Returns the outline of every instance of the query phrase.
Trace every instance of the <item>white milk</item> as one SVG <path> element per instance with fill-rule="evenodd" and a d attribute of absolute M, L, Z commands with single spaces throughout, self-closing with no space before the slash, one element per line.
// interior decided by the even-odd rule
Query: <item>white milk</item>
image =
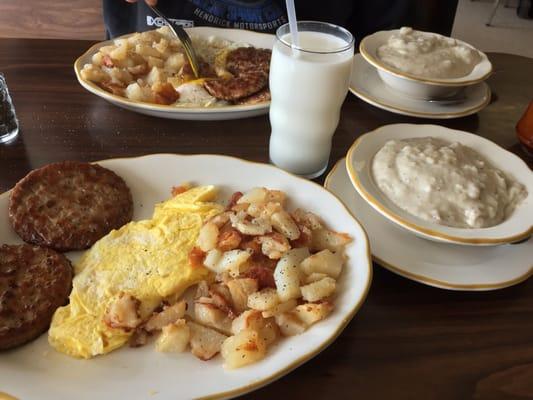
<path fill-rule="evenodd" d="M 339 121 L 340 109 L 348 91 L 353 55 L 353 48 L 338 53 L 318 54 L 294 50 L 294 54 L 290 47 L 278 40 L 273 49 L 270 71 L 270 88 L 272 99 L 270 110 L 270 120 L 272 129 L 270 141 L 270 157 L 272 162 L 284 169 L 297 174 L 318 176 L 327 167 L 331 146 L 332 137 Z M 299 47 L 306 50 L 328 52 L 347 47 L 348 43 L 336 36 L 324 33 L 303 31 L 299 33 Z M 290 34 L 281 37 L 283 41 L 290 43 Z"/>

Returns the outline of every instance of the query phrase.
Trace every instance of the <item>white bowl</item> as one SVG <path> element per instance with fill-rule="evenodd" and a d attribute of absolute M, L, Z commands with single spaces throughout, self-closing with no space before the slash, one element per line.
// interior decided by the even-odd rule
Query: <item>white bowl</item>
<path fill-rule="evenodd" d="M 428 239 L 442 242 L 469 245 L 495 245 L 520 241 L 533 233 L 533 173 L 521 159 L 492 142 L 480 136 L 435 125 L 393 124 L 381 127 L 358 138 L 348 151 L 346 166 L 353 185 L 360 195 L 375 209 L 391 221 L 419 236 Z M 371 165 L 374 156 L 386 142 L 393 139 L 397 140 L 423 137 L 432 137 L 451 142 L 455 141 L 474 149 L 489 161 L 494 167 L 498 168 L 524 185 L 528 191 L 528 195 L 516 208 L 509 218 L 497 225 L 490 227 L 478 229 L 457 228 L 429 222 L 416 217 L 393 204 L 378 187 L 372 178 Z"/>
<path fill-rule="evenodd" d="M 471 48 L 479 52 L 481 60 L 474 68 L 471 73 L 463 77 L 446 79 L 442 78 L 432 78 L 420 77 L 397 69 L 384 63 L 378 56 L 377 52 L 380 46 L 386 44 L 390 36 L 399 32 L 399 29 L 387 31 L 380 31 L 366 37 L 360 43 L 359 50 L 365 59 L 376 68 L 379 75 L 384 82 L 392 88 L 412 97 L 428 99 L 433 98 L 444 98 L 452 96 L 458 93 L 463 87 L 479 83 L 487 79 L 492 71 L 492 65 L 485 54 L 466 43 L 457 39 L 458 43 Z M 425 32 L 424 33 L 442 37 L 444 36 L 435 33 Z"/>

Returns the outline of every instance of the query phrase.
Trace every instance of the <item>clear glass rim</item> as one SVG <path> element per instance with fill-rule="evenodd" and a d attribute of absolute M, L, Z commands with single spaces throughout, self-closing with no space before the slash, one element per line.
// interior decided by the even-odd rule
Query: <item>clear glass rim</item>
<path fill-rule="evenodd" d="M 305 53 L 322 54 L 334 54 L 343 52 L 348 50 L 353 47 L 355 39 L 351 32 L 341 26 L 326 22 L 307 20 L 302 21 L 298 21 L 297 24 L 298 26 L 306 24 L 311 25 L 318 25 L 326 27 L 333 31 L 333 30 L 337 30 L 343 33 L 349 39 L 346 45 L 337 49 L 329 51 L 316 51 L 303 48 L 299 46 L 296 46 L 282 39 L 281 34 L 282 29 L 287 31 L 283 35 L 290 33 L 289 24 L 287 23 L 279 27 L 276 31 L 276 37 L 279 42 L 283 44 L 289 48 L 298 50 Z M 303 31 L 308 31 L 304 29 Z"/>

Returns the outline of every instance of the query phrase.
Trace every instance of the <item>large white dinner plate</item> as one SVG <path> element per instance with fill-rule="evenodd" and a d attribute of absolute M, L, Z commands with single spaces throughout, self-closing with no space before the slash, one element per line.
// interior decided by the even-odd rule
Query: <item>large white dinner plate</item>
<path fill-rule="evenodd" d="M 378 128 L 359 137 L 353 144 L 347 154 L 347 169 L 352 183 L 361 196 L 376 210 L 384 216 L 401 227 L 427 239 L 465 245 L 497 245 L 519 241 L 533 234 L 533 173 L 523 160 L 489 140 L 477 135 L 436 125 L 414 124 L 390 124 Z M 484 228 L 458 228 L 430 222 L 417 217 L 402 209 L 391 201 L 376 184 L 372 175 L 371 167 L 374 156 L 389 140 L 398 140 L 431 137 L 451 143 L 456 142 L 475 150 L 492 165 L 524 185 L 527 192 L 526 196 L 515 208 L 508 218 L 496 225 Z"/>
<path fill-rule="evenodd" d="M 448 101 L 431 101 L 410 97 L 387 86 L 378 75 L 376 68 L 367 62 L 361 54 L 355 54 L 354 59 L 353 70 L 349 90 L 357 97 L 374 106 L 397 114 L 430 119 L 449 119 L 467 116 L 478 112 L 489 104 L 491 96 L 489 86 L 484 82 L 466 87 L 458 96 L 463 97 L 465 100 L 452 102 Z"/>
<path fill-rule="evenodd" d="M 92 56 L 103 46 L 112 44 L 112 40 L 96 43 L 75 61 L 74 68 L 79 83 L 88 91 L 120 107 L 139 113 L 163 118 L 187 120 L 221 120 L 238 119 L 260 115 L 268 113 L 270 102 L 251 105 L 235 105 L 216 107 L 178 107 L 170 105 L 162 105 L 130 100 L 126 98 L 109 93 L 95 84 L 81 78 L 80 72 L 84 65 L 91 62 Z M 244 30 L 216 28 L 208 27 L 195 27 L 186 29 L 190 34 L 204 37 L 215 36 L 235 42 L 248 43 L 255 47 L 272 49 L 275 39 L 275 35 Z"/>
<path fill-rule="evenodd" d="M 412 280 L 436 287 L 457 290 L 492 290 L 507 287 L 524 281 L 533 275 L 533 237 L 520 244 L 512 244 L 490 247 L 474 247 L 434 242 L 420 238 L 394 224 L 372 208 L 357 192 L 353 187 L 347 172 L 345 159 L 340 159 L 326 178 L 325 187 L 340 198 L 352 212 L 356 213 L 370 239 L 373 257 L 376 262 L 393 272 Z"/>
<path fill-rule="evenodd" d="M 98 163 L 122 176 L 131 189 L 134 201 L 134 220 L 140 220 L 151 216 L 154 204 L 168 198 L 171 187 L 187 181 L 196 184 L 212 184 L 220 186 L 222 197 L 227 199 L 232 192 L 261 185 L 286 191 L 291 201 L 290 206 L 297 205 L 319 214 L 331 228 L 350 234 L 355 240 L 345 248 L 349 259 L 340 278 L 333 313 L 301 335 L 283 339 L 270 349 L 265 359 L 253 365 L 232 371 L 224 371 L 220 357 L 204 362 L 187 353 L 169 355 L 155 352 L 153 344 L 137 349 L 123 348 L 109 354 L 89 360 L 77 360 L 57 352 L 48 345 L 46 333 L 34 342 L 0 354 L 0 390 L 25 400 L 68 399 L 158 399 L 229 398 L 255 389 L 277 379 L 311 358 L 329 345 L 341 332 L 362 305 L 371 283 L 371 265 L 369 248 L 366 234 L 350 212 L 335 196 L 317 184 L 291 175 L 273 166 L 245 161 L 225 156 L 207 155 L 186 156 L 161 154 L 134 158 L 106 160 Z M 0 221 L 0 243 L 20 243 L 19 239 L 10 227 L 7 216 L 8 192 L 0 195 L 0 209 L 4 216 Z"/>

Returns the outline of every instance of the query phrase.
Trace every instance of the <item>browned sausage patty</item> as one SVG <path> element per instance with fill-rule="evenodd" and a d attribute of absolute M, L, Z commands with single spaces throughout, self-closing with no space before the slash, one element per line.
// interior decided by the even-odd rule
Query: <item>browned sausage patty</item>
<path fill-rule="evenodd" d="M 231 101 L 252 95 L 265 87 L 268 83 L 268 76 L 260 72 L 255 72 L 228 79 L 220 79 L 208 80 L 204 82 L 205 89 L 215 98 Z"/>
<path fill-rule="evenodd" d="M 247 97 L 245 97 L 238 99 L 235 103 L 235 104 L 246 105 L 250 105 L 257 104 L 269 101 L 271 100 L 271 95 L 270 91 L 268 87 L 266 87 L 261 90 Z"/>
<path fill-rule="evenodd" d="M 268 77 L 271 55 L 271 50 L 265 49 L 260 49 L 252 47 L 241 47 L 229 52 L 226 59 L 226 69 L 234 75 L 240 75 L 255 72 L 264 72 Z"/>
<path fill-rule="evenodd" d="M 229 79 L 217 79 L 207 80 L 204 84 L 205 89 L 215 98 L 230 101 L 235 101 L 242 98 L 250 96 L 264 89 L 268 84 L 269 68 L 271 55 L 271 51 L 266 49 L 259 49 L 251 47 L 242 47 L 229 52 L 226 58 L 226 69 L 235 76 Z"/>
<path fill-rule="evenodd" d="M 26 244 L 20 245 L 0 245 L 0 350 L 7 349 L 20 345 L 36 338 L 48 328 L 55 310 L 66 303 L 71 290 L 72 280 L 72 268 L 70 262 L 65 256 L 50 249 Z"/>
<path fill-rule="evenodd" d="M 9 205 L 9 215 L 12 226 L 19 236 L 26 242 L 53 248 L 62 251 L 85 249 L 112 230 L 120 227 L 131 220 L 133 209 L 131 193 L 124 180 L 113 172 L 96 164 L 66 161 L 47 165 L 31 172 L 17 183 L 11 194 Z"/>

